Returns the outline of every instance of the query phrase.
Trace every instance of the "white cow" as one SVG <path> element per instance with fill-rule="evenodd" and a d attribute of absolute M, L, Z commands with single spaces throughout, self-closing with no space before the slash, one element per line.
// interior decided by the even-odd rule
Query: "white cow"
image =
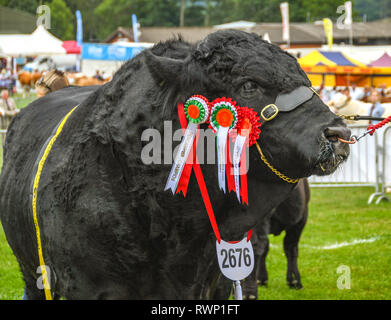
<path fill-rule="evenodd" d="M 354 100 L 347 96 L 342 94 L 336 94 L 327 104 L 333 112 L 338 114 L 345 115 L 363 115 L 368 116 L 372 104 L 363 102 L 362 101 Z M 391 116 L 391 103 L 382 103 L 383 108 L 384 107 L 385 111 L 382 117 L 386 117 Z M 365 125 L 369 124 L 369 121 L 365 120 L 356 121 L 350 120 L 345 120 L 349 124 L 356 124 Z"/>

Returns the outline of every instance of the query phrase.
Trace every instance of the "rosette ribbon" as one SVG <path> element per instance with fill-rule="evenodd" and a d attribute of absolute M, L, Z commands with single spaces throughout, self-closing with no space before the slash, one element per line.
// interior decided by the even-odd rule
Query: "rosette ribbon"
<path fill-rule="evenodd" d="M 226 144 L 227 146 L 228 135 L 231 130 L 235 128 L 238 121 L 238 113 L 237 109 L 236 102 L 231 99 L 227 98 L 220 98 L 212 101 L 212 106 L 210 118 L 210 123 L 215 132 L 217 132 L 217 147 L 218 169 L 218 181 L 220 189 L 225 193 L 226 191 L 225 181 L 226 169 L 227 149 Z"/>
<path fill-rule="evenodd" d="M 246 165 L 246 151 L 243 147 L 247 146 L 248 147 L 253 145 L 259 137 L 261 132 L 259 128 L 261 126 L 260 119 L 256 112 L 250 108 L 246 107 L 239 107 L 238 110 L 240 120 L 237 126 L 237 135 L 232 134 L 235 141 L 233 153 L 233 162 L 235 189 L 238 201 L 241 202 L 240 194 L 242 197 L 242 202 L 248 204 L 248 199 Z"/>
<path fill-rule="evenodd" d="M 173 194 L 175 194 L 177 187 L 191 150 L 192 150 L 196 135 L 200 124 L 205 123 L 209 117 L 209 101 L 205 97 L 196 95 L 189 98 L 185 103 L 184 108 L 186 117 L 189 121 L 180 145 L 179 145 L 177 153 L 175 157 L 173 165 L 164 190 L 171 190 Z"/>

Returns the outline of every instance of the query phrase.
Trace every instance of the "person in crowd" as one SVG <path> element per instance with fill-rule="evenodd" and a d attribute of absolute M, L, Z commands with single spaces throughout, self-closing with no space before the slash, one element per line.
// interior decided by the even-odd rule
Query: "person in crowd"
<path fill-rule="evenodd" d="M 385 94 L 386 88 L 386 84 L 382 83 L 384 84 L 380 84 L 377 89 L 377 90 L 380 94 L 381 97 L 385 97 L 387 95 Z"/>
<path fill-rule="evenodd" d="M 368 98 L 370 96 L 371 92 L 371 87 L 367 86 L 365 86 L 364 89 L 364 97 L 362 98 Z"/>
<path fill-rule="evenodd" d="M 57 70 L 51 70 L 42 77 L 36 84 L 37 94 L 38 98 L 40 98 L 48 94 L 49 93 L 63 88 L 69 86 L 69 82 L 64 72 Z"/>
<path fill-rule="evenodd" d="M 353 82 L 351 86 L 349 92 L 350 90 L 350 97 L 354 100 L 360 100 L 364 97 L 364 93 L 362 89 L 358 87 L 357 88 L 357 84 Z"/>
<path fill-rule="evenodd" d="M 377 90 L 372 88 L 370 96 L 368 98 L 368 103 L 369 101 L 372 105 L 369 110 L 369 116 L 377 117 L 381 117 L 383 114 L 385 110 L 383 106 L 382 106 L 380 102 L 381 100 L 381 93 Z M 375 124 L 376 124 L 381 121 L 370 121 L 370 123 Z"/>
<path fill-rule="evenodd" d="M 0 72 L 0 90 L 4 89 L 8 89 L 9 81 L 9 75 L 4 67 Z"/>
<path fill-rule="evenodd" d="M 100 81 L 104 81 L 104 79 L 100 73 L 100 71 L 98 70 L 96 70 L 96 74 L 94 75 L 94 79 L 95 78 Z"/>
<path fill-rule="evenodd" d="M 335 86 L 330 90 L 329 95 L 329 100 L 332 100 L 334 97 L 338 92 L 337 87 Z"/>
<path fill-rule="evenodd" d="M 13 99 L 9 98 L 9 94 L 7 89 L 3 89 L 1 92 L 0 107 L 0 129 L 3 130 L 7 130 L 8 127 L 12 119 L 19 111 L 16 107 L 16 105 Z"/>
<path fill-rule="evenodd" d="M 348 96 L 346 97 L 351 98 L 350 90 L 349 87 L 346 87 L 342 89 L 341 92 L 342 94 Z"/>
<path fill-rule="evenodd" d="M 327 103 L 329 100 L 329 93 L 327 89 L 325 88 L 324 83 L 322 83 L 318 91 L 318 93 L 321 99 L 324 103 Z"/>

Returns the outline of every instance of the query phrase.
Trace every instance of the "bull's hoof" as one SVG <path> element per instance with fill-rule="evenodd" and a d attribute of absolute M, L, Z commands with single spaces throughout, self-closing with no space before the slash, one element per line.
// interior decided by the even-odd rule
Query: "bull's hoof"
<path fill-rule="evenodd" d="M 302 284 L 298 281 L 297 280 L 293 280 L 293 281 L 287 283 L 290 289 L 294 289 L 299 290 L 303 288 Z"/>
<path fill-rule="evenodd" d="M 258 286 L 262 286 L 267 287 L 268 285 L 268 280 L 257 280 L 257 282 Z"/>
<path fill-rule="evenodd" d="M 243 295 L 243 300 L 257 300 L 257 296 L 252 294 L 247 295 L 249 296 L 245 295 Z"/>

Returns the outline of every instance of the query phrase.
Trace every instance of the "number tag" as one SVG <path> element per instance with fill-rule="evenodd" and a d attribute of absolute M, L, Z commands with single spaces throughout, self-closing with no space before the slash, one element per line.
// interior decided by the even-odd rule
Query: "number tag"
<path fill-rule="evenodd" d="M 254 267 L 254 255 L 252 246 L 251 241 L 247 241 L 247 237 L 241 241 L 237 243 L 231 243 L 221 240 L 221 242 L 216 241 L 216 247 L 219 266 L 224 276 L 231 280 L 236 281 L 241 280 L 247 277 L 252 271 Z"/>

